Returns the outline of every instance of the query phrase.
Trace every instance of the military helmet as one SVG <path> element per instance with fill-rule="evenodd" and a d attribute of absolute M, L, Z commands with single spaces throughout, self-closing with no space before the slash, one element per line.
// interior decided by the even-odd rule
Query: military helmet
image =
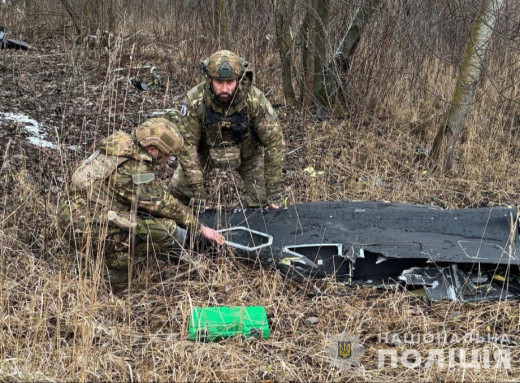
<path fill-rule="evenodd" d="M 136 137 L 141 146 L 145 147 L 150 146 L 154 146 L 166 154 L 173 155 L 177 155 L 183 145 L 183 137 L 179 132 L 175 124 L 164 118 L 152 118 L 139 125 L 136 131 Z"/>
<path fill-rule="evenodd" d="M 235 53 L 228 50 L 220 50 L 212 54 L 201 63 L 201 68 L 203 73 L 211 78 L 220 79 L 229 79 L 240 78 L 244 73 L 245 69 L 249 64 Z"/>

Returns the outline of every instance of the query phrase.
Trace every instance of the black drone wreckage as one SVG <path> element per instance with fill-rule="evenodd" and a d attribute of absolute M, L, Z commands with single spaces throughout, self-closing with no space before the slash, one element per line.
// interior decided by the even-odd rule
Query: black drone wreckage
<path fill-rule="evenodd" d="M 446 210 L 437 207 L 379 202 L 362 202 L 343 201 L 309 203 L 290 206 L 284 209 L 265 211 L 259 209 L 206 211 L 201 218 L 208 225 L 220 229 L 227 237 L 227 244 L 233 247 L 237 255 L 274 267 L 294 278 L 326 278 L 349 284 L 365 284 L 385 286 L 405 285 L 409 289 L 423 288 L 429 300 L 475 301 L 520 298 L 519 257 L 516 250 L 519 240 L 516 208 L 503 206 L 499 207 L 455 210 Z"/>

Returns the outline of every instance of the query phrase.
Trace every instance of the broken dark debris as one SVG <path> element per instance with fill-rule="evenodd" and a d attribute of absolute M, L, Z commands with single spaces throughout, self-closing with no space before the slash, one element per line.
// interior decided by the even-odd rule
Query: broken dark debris
<path fill-rule="evenodd" d="M 466 272 L 460 269 L 458 265 L 454 264 L 446 267 L 432 267 L 412 268 L 403 271 L 399 279 L 405 282 L 407 288 L 411 289 L 419 287 L 423 287 L 427 297 L 430 301 L 443 301 L 447 300 L 451 301 L 470 302 L 485 300 L 499 300 L 512 299 L 520 297 L 520 285 L 517 278 L 507 278 L 497 273 L 498 270 L 491 270 L 487 273 L 483 272 L 478 273 Z"/>
<path fill-rule="evenodd" d="M 422 290 L 430 301 L 445 301 L 472 302 L 484 300 L 520 299 L 520 259 L 515 250 L 519 244 L 516 209 L 512 207 L 446 210 L 437 207 L 375 202 L 357 202 L 343 201 L 300 204 L 276 211 L 246 210 L 207 212 L 201 217 L 207 225 L 225 227 L 223 232 L 237 255 L 275 268 L 298 281 L 314 278 L 332 280 L 349 285 L 368 285 L 389 288 L 403 286 L 408 290 Z"/>
<path fill-rule="evenodd" d="M 159 76 L 156 72 L 156 67 L 152 66 L 149 71 L 148 78 L 144 81 L 140 78 L 135 77 L 130 79 L 130 83 L 137 89 L 146 91 L 152 89 L 161 88 L 165 88 L 162 84 L 161 78 Z"/>
<path fill-rule="evenodd" d="M 15 49 L 28 50 L 31 46 L 26 42 L 20 40 L 12 39 L 8 39 L 4 36 L 6 36 L 5 28 L 2 26 L 0 26 L 0 49 Z"/>

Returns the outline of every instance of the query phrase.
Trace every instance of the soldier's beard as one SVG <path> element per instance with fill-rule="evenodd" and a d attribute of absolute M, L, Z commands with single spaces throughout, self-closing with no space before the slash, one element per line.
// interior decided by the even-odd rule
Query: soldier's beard
<path fill-rule="evenodd" d="M 232 99 L 232 95 L 228 93 L 219 93 L 221 94 L 217 94 L 216 96 L 219 102 L 223 104 L 230 104 Z"/>

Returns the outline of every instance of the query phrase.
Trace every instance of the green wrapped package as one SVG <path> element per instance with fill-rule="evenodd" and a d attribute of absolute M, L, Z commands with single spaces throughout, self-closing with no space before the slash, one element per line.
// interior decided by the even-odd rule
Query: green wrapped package
<path fill-rule="evenodd" d="M 196 307 L 192 308 L 189 329 L 189 339 L 193 341 L 213 341 L 239 335 L 246 337 L 252 337 L 266 339 L 269 337 L 269 329 L 267 317 L 264 307 L 258 306 L 251 306 L 247 307 L 205 307 L 207 308 Z"/>

